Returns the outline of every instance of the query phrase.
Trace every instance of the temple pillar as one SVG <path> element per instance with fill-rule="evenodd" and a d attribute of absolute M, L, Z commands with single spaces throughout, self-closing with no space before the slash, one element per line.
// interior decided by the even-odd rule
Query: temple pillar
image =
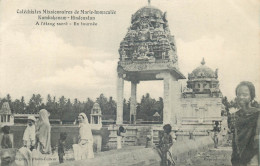
<path fill-rule="evenodd" d="M 171 101 L 172 107 L 171 105 L 172 111 L 171 109 L 172 113 L 172 123 L 173 125 L 177 125 L 177 126 L 181 125 L 182 118 L 181 120 L 181 118 L 182 112 L 180 112 L 181 108 L 180 109 L 181 105 L 181 88 L 180 84 L 177 80 L 173 79 L 175 80 L 172 80 L 171 89 Z"/>
<path fill-rule="evenodd" d="M 131 96 L 130 111 L 130 121 L 132 124 L 136 124 L 136 105 L 137 101 L 136 100 L 137 84 L 139 82 L 135 81 L 131 81 Z"/>
<path fill-rule="evenodd" d="M 171 89 L 172 77 L 170 73 L 166 72 L 162 72 L 162 73 L 156 75 L 156 78 L 161 78 L 163 79 L 164 89 L 163 91 L 164 95 L 163 100 L 164 104 L 163 113 L 163 124 L 169 124 L 173 123 L 170 121 L 172 121 L 171 116 L 172 118 L 171 113 L 171 109 L 172 111 L 171 106 L 172 108 L 171 99 Z"/>
<path fill-rule="evenodd" d="M 163 81 L 164 81 L 164 101 L 163 116 L 163 124 L 170 124 L 171 122 L 171 93 L 170 95 L 171 82 L 170 78 L 166 77 L 165 77 Z"/>
<path fill-rule="evenodd" d="M 124 90 L 124 81 L 122 76 L 120 75 L 118 75 L 117 80 L 117 111 L 116 124 L 123 124 L 123 106 Z"/>

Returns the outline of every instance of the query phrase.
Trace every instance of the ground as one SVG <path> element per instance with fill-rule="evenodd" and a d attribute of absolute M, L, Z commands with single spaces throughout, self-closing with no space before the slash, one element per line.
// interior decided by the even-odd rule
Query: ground
<path fill-rule="evenodd" d="M 196 156 L 191 159 L 187 159 L 186 162 L 182 163 L 177 163 L 177 166 L 215 166 L 231 166 L 231 158 L 232 148 L 229 146 L 220 146 L 220 147 L 216 149 L 214 148 L 207 150 L 209 151 L 198 153 Z"/>

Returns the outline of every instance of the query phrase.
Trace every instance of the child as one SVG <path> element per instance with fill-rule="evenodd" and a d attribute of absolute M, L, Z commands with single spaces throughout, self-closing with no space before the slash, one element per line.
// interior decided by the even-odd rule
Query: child
<path fill-rule="evenodd" d="M 240 108 L 238 111 L 234 113 L 232 120 L 233 135 L 232 148 L 233 150 L 231 159 L 232 165 L 258 165 L 259 143 L 260 118 L 260 111 L 258 108 L 252 107 L 252 103 L 255 97 L 255 87 L 251 82 L 243 81 L 237 86 L 236 91 L 237 101 Z"/>
<path fill-rule="evenodd" d="M 36 120 L 34 116 L 29 116 L 28 119 L 28 123 L 26 128 L 24 132 L 23 139 L 23 143 L 25 145 L 23 146 L 28 148 L 32 151 L 34 149 L 35 145 L 35 122 Z"/>
<path fill-rule="evenodd" d="M 161 166 L 168 166 L 171 162 L 173 165 L 174 161 L 172 158 L 170 151 L 169 151 L 173 144 L 173 138 L 171 134 L 170 135 L 172 128 L 170 124 L 167 124 L 163 127 L 164 131 L 160 138 L 159 144 L 159 148 L 162 161 L 161 162 Z"/>
<path fill-rule="evenodd" d="M 64 162 L 64 159 L 63 158 L 65 154 L 65 149 L 64 151 L 65 147 L 65 142 L 67 135 L 67 133 L 60 133 L 60 138 L 58 146 L 58 150 L 59 162 L 62 163 Z"/>
<path fill-rule="evenodd" d="M 6 126 L 2 127 L 2 132 L 4 133 L 1 144 L 2 148 L 5 149 L 12 148 L 12 143 L 11 139 L 9 135 L 10 131 L 10 127 L 9 126 Z"/>
<path fill-rule="evenodd" d="M 122 139 L 124 135 L 123 133 L 127 132 L 126 131 L 124 127 L 122 126 L 120 126 L 117 132 L 117 149 L 121 149 L 122 147 L 122 143 L 121 145 Z"/>

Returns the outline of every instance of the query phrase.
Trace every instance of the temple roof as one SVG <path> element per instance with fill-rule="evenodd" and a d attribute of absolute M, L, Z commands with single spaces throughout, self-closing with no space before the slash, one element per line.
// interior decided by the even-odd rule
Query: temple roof
<path fill-rule="evenodd" d="M 135 23 L 137 21 L 141 20 L 143 18 L 149 18 L 154 20 L 152 21 L 157 21 L 162 23 L 164 22 L 162 18 L 163 18 L 163 12 L 159 9 L 155 7 L 149 5 L 147 6 L 146 6 L 140 9 L 134 14 L 132 16 L 131 23 Z"/>
<path fill-rule="evenodd" d="M 98 103 L 94 103 L 93 107 L 91 111 L 91 115 L 101 115 L 102 114 L 100 106 Z"/>
<path fill-rule="evenodd" d="M 191 74 L 189 74 L 189 80 L 198 79 L 202 79 L 200 78 L 206 79 L 213 78 L 217 79 L 218 77 L 218 72 L 217 68 L 215 72 L 210 68 L 205 65 L 205 61 L 203 57 L 203 59 L 200 66 L 193 70 Z"/>

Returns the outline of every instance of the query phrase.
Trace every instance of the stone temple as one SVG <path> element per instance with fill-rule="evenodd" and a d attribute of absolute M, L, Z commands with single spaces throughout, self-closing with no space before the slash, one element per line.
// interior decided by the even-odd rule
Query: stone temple
<path fill-rule="evenodd" d="M 166 13 L 150 5 L 140 9 L 131 16 L 131 24 L 125 36 L 120 44 L 119 51 L 119 61 L 117 67 L 117 114 L 116 125 L 110 126 L 110 138 L 109 142 L 111 147 L 116 141 L 116 133 L 118 126 L 123 125 L 126 129 L 126 137 L 125 144 L 130 145 L 140 145 L 144 143 L 147 135 L 152 135 L 152 142 L 158 141 L 158 135 L 164 124 L 171 124 L 178 135 L 187 135 L 191 132 L 196 133 L 200 133 L 200 135 L 207 135 L 207 131 L 212 130 L 215 121 L 222 121 L 221 113 L 222 107 L 221 99 L 222 95 L 219 89 L 218 70 L 214 71 L 205 65 L 205 60 L 203 59 L 200 66 L 192 71 L 188 76 L 187 87 L 183 88 L 178 80 L 182 79 L 186 79 L 180 70 L 178 64 L 177 48 L 174 37 L 170 31 Z M 156 124 L 146 125 L 136 124 L 136 95 L 138 84 L 142 81 L 154 81 L 157 80 L 163 80 L 163 99 L 164 103 L 163 114 L 163 124 Z M 124 81 L 131 82 L 130 124 L 123 124 L 123 110 L 124 88 Z"/>
<path fill-rule="evenodd" d="M 178 63 L 178 59 L 175 41 L 169 29 L 167 14 L 156 8 L 149 5 L 140 9 L 134 14 L 132 15 L 131 24 L 125 37 L 120 44 L 119 52 L 120 58 L 117 69 L 118 74 L 117 95 L 118 99 L 117 104 L 117 124 L 122 124 L 123 116 L 123 103 L 124 81 L 131 81 L 131 102 L 130 106 L 131 122 L 135 124 L 136 118 L 136 96 L 137 86 L 140 81 L 144 81 L 163 80 L 164 84 L 164 112 L 163 123 L 165 124 L 169 123 L 174 124 L 176 123 L 176 115 L 178 112 L 176 105 L 180 105 L 181 92 L 180 85 L 178 81 L 180 79 L 185 79 L 185 77 L 179 70 Z"/>

